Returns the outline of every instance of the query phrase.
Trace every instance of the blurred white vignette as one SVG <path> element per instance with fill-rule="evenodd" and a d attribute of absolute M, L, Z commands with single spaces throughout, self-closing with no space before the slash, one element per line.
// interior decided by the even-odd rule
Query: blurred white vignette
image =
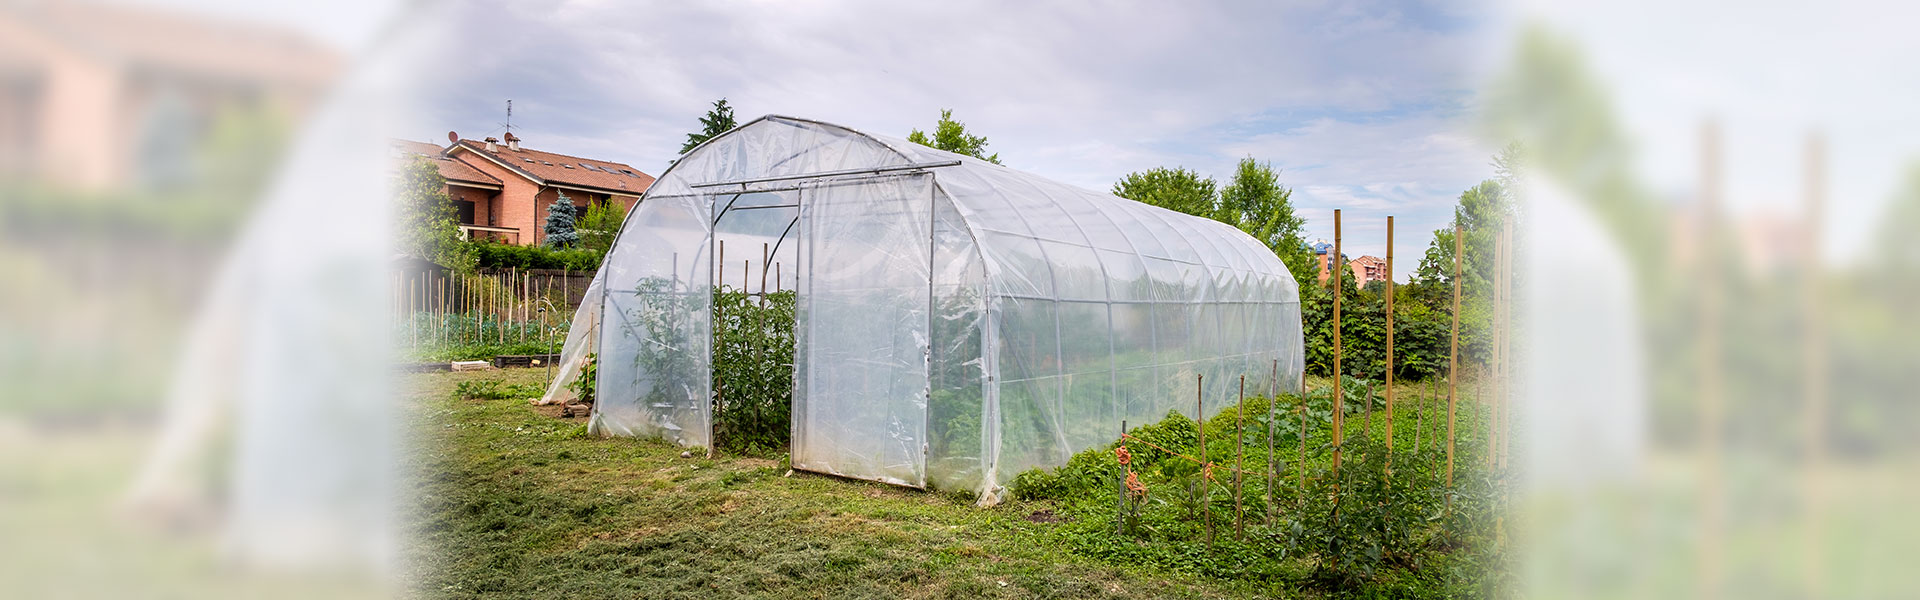
<path fill-rule="evenodd" d="M 310 7 L 155 1 L 102 3 L 20 1 L 0 4 L 0 279 L 0 494 L 0 597 L 362 597 L 394 594 L 403 562 L 398 490 L 403 441 L 383 315 L 389 248 L 387 137 L 406 123 L 432 32 L 400 29 L 429 19 L 394 19 L 392 3 L 349 3 Z"/>
<path fill-rule="evenodd" d="M 1914 436 L 1920 368 L 1920 122 L 1912 9 L 1889 4 L 1613 3 L 1576 7 L 1512 4 L 1477 104 L 1491 148 L 1518 141 L 1526 159 L 1518 220 L 1515 402 L 1509 595 L 1553 597 L 1920 597 L 1920 584 L 1897 561 L 1920 554 L 1920 481 Z M 396 595 L 409 565 L 435 549 L 407 547 L 404 536 L 406 431 L 387 339 L 389 137 L 423 129 L 412 101 L 432 81 L 444 5 L 288 7 L 159 1 L 112 4 L 30 1 L 0 2 L 0 597 L 327 597 Z"/>

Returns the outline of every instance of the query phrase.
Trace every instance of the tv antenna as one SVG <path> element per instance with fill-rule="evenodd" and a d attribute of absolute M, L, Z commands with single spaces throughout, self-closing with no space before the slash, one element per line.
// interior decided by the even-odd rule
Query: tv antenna
<path fill-rule="evenodd" d="M 501 124 L 505 129 L 505 133 L 510 135 L 511 133 L 512 100 L 508 99 L 506 102 L 506 121 Z"/>

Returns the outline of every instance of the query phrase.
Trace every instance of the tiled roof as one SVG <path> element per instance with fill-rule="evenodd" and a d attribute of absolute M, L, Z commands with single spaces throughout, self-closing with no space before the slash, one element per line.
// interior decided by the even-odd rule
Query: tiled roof
<path fill-rule="evenodd" d="M 452 182 L 467 182 L 497 186 L 503 184 L 500 180 L 478 169 L 458 158 L 451 158 L 444 155 L 444 149 L 434 144 L 397 139 L 391 141 L 392 148 L 402 155 L 416 155 L 434 160 L 442 177 Z"/>
<path fill-rule="evenodd" d="M 505 143 L 495 144 L 494 152 L 488 152 L 484 141 L 461 139 L 455 148 L 490 157 L 534 178 L 549 183 L 555 183 L 600 189 L 626 195 L 639 195 L 653 183 L 655 178 L 628 165 L 616 162 L 588 159 L 528 149 L 523 146 L 520 150 L 510 150 Z"/>

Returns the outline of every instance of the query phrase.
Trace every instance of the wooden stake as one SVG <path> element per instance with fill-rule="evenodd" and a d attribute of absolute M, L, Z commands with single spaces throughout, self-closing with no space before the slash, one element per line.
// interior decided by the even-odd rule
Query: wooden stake
<path fill-rule="evenodd" d="M 1123 464 L 1121 470 L 1117 477 L 1116 498 L 1115 535 L 1123 535 L 1123 523 L 1126 501 L 1126 479 L 1128 467 Z M 1127 432 L 1127 421 L 1123 420 L 1120 429 L 1121 438 L 1120 443 L 1124 448 L 1124 437 Z"/>
<path fill-rule="evenodd" d="M 1242 498 L 1243 482 L 1242 478 L 1244 451 L 1244 399 L 1245 377 L 1243 373 L 1239 379 L 1238 405 L 1236 412 L 1236 464 L 1234 476 L 1234 482 L 1236 539 L 1244 539 L 1244 523 Z"/>
<path fill-rule="evenodd" d="M 1334 252 L 1331 258 L 1334 296 L 1333 311 L 1333 384 L 1332 417 L 1333 439 L 1332 469 L 1336 478 L 1341 465 L 1344 441 L 1343 430 L 1343 383 L 1342 379 L 1343 347 L 1342 321 L 1343 277 L 1346 266 L 1342 259 L 1341 210 L 1335 208 L 1334 215 L 1335 241 Z"/>
<path fill-rule="evenodd" d="M 1204 374 L 1196 374 L 1196 423 L 1198 431 L 1199 449 L 1201 464 L 1201 503 L 1206 534 L 1206 545 L 1210 553 L 1213 539 L 1213 529 L 1211 523 L 1210 493 L 1211 489 L 1210 477 L 1211 471 L 1208 460 L 1205 433 L 1205 417 L 1203 401 L 1204 389 Z"/>
<path fill-rule="evenodd" d="M 1277 359 L 1273 359 L 1272 364 L 1272 369 L 1270 373 L 1269 390 L 1267 397 L 1269 406 L 1269 417 L 1266 428 L 1266 446 L 1267 450 L 1266 459 L 1266 492 L 1267 496 L 1266 517 L 1265 523 L 1269 526 L 1273 524 L 1275 498 L 1274 493 L 1275 479 L 1278 461 L 1274 453 L 1273 438 L 1274 429 L 1277 424 L 1275 409 L 1277 402 Z"/>
<path fill-rule="evenodd" d="M 1305 408 L 1306 400 L 1304 376 L 1301 381 L 1295 411 L 1298 416 L 1298 437 L 1299 445 L 1296 463 L 1297 481 L 1297 507 L 1304 508 L 1304 498 L 1306 473 L 1305 464 L 1306 441 L 1305 437 L 1306 425 Z"/>
<path fill-rule="evenodd" d="M 1700 367 L 1697 371 L 1697 396 L 1700 403 L 1697 435 L 1701 454 L 1699 479 L 1701 527 L 1696 570 L 1699 588 L 1695 596 L 1706 599 L 1719 598 L 1721 590 L 1721 552 L 1724 506 L 1721 480 L 1724 403 L 1722 394 L 1720 337 L 1721 317 L 1721 281 L 1717 272 L 1717 223 L 1720 198 L 1720 142 L 1717 124 L 1707 123 L 1702 132 L 1702 206 L 1698 236 L 1702 250 L 1696 282 L 1699 293 Z"/>
<path fill-rule="evenodd" d="M 1828 400 L 1823 297 L 1820 290 L 1824 277 L 1820 250 L 1821 232 L 1824 216 L 1825 161 L 1824 140 L 1815 133 L 1806 141 L 1805 168 L 1807 172 L 1803 247 L 1800 253 L 1805 260 L 1802 282 L 1803 349 L 1802 353 L 1803 381 L 1802 431 L 1805 461 L 1802 489 L 1805 518 L 1803 547 L 1810 549 L 1804 562 L 1806 583 L 1803 588 L 1811 596 L 1825 589 L 1824 494 L 1825 438 Z"/>
<path fill-rule="evenodd" d="M 1512 334 L 1513 310 L 1513 278 L 1515 254 L 1516 249 L 1513 238 L 1513 225 L 1510 220 L 1503 223 L 1504 255 L 1502 277 L 1502 291 L 1501 332 L 1502 346 L 1501 391 L 1499 395 L 1501 422 L 1499 467 L 1503 473 L 1507 469 L 1511 454 L 1513 410 L 1513 374 L 1514 358 Z"/>
<path fill-rule="evenodd" d="M 1415 452 L 1417 456 L 1423 449 L 1422 443 L 1423 419 L 1426 401 L 1431 398 L 1431 378 L 1429 378 L 1428 389 L 1429 387 L 1429 393 L 1425 398 L 1421 397 L 1418 384 L 1414 387 L 1416 407 L 1416 429 L 1415 427 L 1416 439 Z"/>
<path fill-rule="evenodd" d="M 1505 241 L 1499 231 L 1494 232 L 1495 242 L 1493 290 L 1492 357 L 1491 365 L 1487 365 L 1482 388 L 1482 402 L 1486 404 L 1488 419 L 1484 433 L 1487 446 L 1484 458 L 1485 466 L 1491 470 L 1496 465 L 1499 445 L 1501 366 L 1503 358 L 1503 324 L 1501 320 L 1503 302 L 1502 287 L 1505 247 Z"/>
<path fill-rule="evenodd" d="M 1368 383 L 1363 394 L 1363 413 L 1362 436 L 1363 440 L 1370 440 L 1370 427 L 1372 410 L 1371 407 L 1371 402 L 1373 398 L 1374 388 L 1372 383 Z"/>
<path fill-rule="evenodd" d="M 1386 424 L 1387 474 L 1391 476 L 1394 440 L 1395 395 L 1394 376 L 1395 367 L 1394 356 L 1394 282 L 1393 259 L 1394 216 L 1387 216 L 1386 282 L 1385 288 L 1386 298 L 1386 366 L 1385 370 L 1386 404 Z"/>
<path fill-rule="evenodd" d="M 1454 486 L 1457 398 L 1458 391 L 1457 386 L 1461 293 L 1461 262 L 1463 250 L 1462 231 L 1457 210 L 1454 229 L 1453 284 L 1453 312 L 1450 333 L 1450 346 L 1448 380 L 1448 408 L 1447 429 L 1448 433 L 1446 481 L 1449 488 Z M 1447 501 L 1450 507 L 1450 493 Z"/>

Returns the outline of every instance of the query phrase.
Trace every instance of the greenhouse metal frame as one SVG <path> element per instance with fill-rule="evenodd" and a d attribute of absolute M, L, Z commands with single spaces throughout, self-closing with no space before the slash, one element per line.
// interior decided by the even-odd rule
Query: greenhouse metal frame
<path fill-rule="evenodd" d="M 972 491 L 985 506 L 1002 500 L 1005 484 L 1024 469 L 1062 465 L 1074 452 L 1113 441 L 1124 421 L 1142 425 L 1178 410 L 1193 417 L 1197 393 L 1209 415 L 1233 404 L 1239 375 L 1258 389 L 1297 390 L 1304 365 L 1298 292 L 1294 277 L 1267 246 L 1231 226 L 1060 183 L 980 160 L 818 121 L 768 115 L 711 139 L 684 155 L 649 188 L 623 225 L 574 321 L 595 326 L 570 333 L 550 395 L 563 395 L 589 354 L 598 355 L 597 398 L 588 428 L 595 434 L 662 438 L 692 448 L 712 444 L 712 292 L 718 287 L 797 290 L 791 460 L 792 468 L 916 487 Z"/>

